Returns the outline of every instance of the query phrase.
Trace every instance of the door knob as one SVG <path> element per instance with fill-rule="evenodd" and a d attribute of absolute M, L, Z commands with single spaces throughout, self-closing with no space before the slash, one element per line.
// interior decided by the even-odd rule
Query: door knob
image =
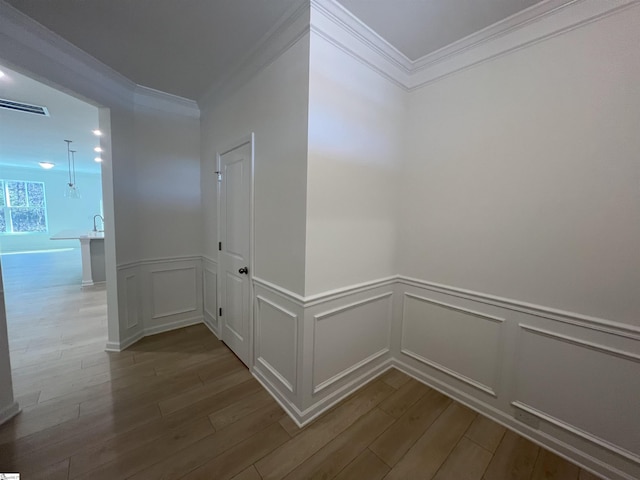
<path fill-rule="evenodd" d="M 243 267 L 238 270 L 238 273 L 243 274 L 248 274 L 248 267 Z"/>

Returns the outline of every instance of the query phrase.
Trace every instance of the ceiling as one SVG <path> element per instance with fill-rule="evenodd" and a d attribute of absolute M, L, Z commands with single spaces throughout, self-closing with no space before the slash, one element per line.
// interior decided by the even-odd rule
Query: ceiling
<path fill-rule="evenodd" d="M 137 84 L 196 100 L 200 98 L 267 34 L 290 9 L 305 0 L 11 0 L 5 0 L 10 4 Z M 337 0 L 349 10 L 409 58 L 414 60 L 531 6 L 540 0 Z"/>
<path fill-rule="evenodd" d="M 7 0 L 8 3 L 134 82 L 141 85 L 194 100 L 199 98 L 228 71 L 231 66 L 251 50 L 285 13 L 287 9 L 302 0 L 38 0 Z"/>
<path fill-rule="evenodd" d="M 40 168 L 37 162 L 46 161 L 55 163 L 54 171 L 68 171 L 67 150 L 65 139 L 72 140 L 71 149 L 76 150 L 76 170 L 81 172 L 100 173 L 100 165 L 93 160 L 97 155 L 92 149 L 98 145 L 98 140 L 91 131 L 98 127 L 98 109 L 65 93 L 61 92 L 0 65 L 0 69 L 4 74 L 0 79 L 0 98 L 42 106 L 48 109 L 50 116 L 42 116 L 0 108 L 0 174 L 3 166 L 14 166 Z"/>
<path fill-rule="evenodd" d="M 541 0 L 338 0 L 342 5 L 411 60 L 416 60 L 439 49 L 538 3 Z"/>

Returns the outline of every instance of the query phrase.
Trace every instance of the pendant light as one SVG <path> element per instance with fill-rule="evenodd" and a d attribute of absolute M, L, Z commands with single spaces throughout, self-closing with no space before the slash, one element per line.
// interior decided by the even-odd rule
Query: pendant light
<path fill-rule="evenodd" d="M 69 179 L 65 193 L 65 197 L 72 199 L 80 199 L 81 197 L 79 189 L 76 183 L 75 168 L 75 155 L 76 151 L 70 149 L 71 140 L 64 140 L 67 144 L 68 167 L 68 171 Z"/>

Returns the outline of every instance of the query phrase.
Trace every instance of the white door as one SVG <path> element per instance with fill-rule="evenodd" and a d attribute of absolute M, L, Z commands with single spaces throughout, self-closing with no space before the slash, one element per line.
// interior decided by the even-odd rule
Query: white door
<path fill-rule="evenodd" d="M 219 260 L 220 308 L 219 315 L 222 341 L 248 366 L 250 361 L 250 293 L 249 289 L 250 279 L 250 232 L 252 160 L 252 143 L 248 141 L 219 156 L 220 188 L 219 204 L 220 208 L 219 221 Z"/>

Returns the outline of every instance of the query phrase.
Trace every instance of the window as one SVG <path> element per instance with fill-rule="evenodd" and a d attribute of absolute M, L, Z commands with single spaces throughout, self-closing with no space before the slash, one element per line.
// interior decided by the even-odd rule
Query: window
<path fill-rule="evenodd" d="M 48 228 L 47 221 L 44 183 L 40 182 L 9 180 L 0 180 L 0 234 L 47 232 Z"/>

